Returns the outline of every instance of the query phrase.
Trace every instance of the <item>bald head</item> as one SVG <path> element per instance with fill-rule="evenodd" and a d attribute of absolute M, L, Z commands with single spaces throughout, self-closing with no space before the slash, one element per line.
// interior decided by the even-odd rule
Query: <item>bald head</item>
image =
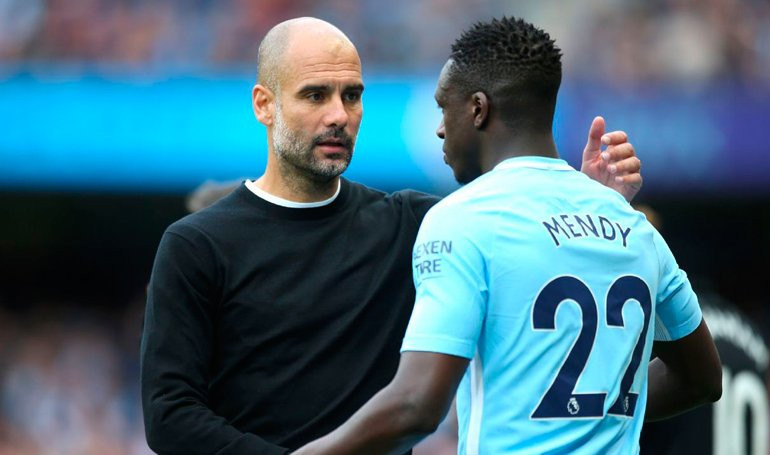
<path fill-rule="evenodd" d="M 308 191 L 329 197 L 337 187 L 339 175 L 346 169 L 350 161 L 363 114 L 362 95 L 364 90 L 360 59 L 354 45 L 341 31 L 329 23 L 313 18 L 299 18 L 280 23 L 268 32 L 259 47 L 258 83 L 252 88 L 252 105 L 255 116 L 268 130 L 268 160 L 265 176 L 266 185 L 276 191 L 276 195 Z"/>
<path fill-rule="evenodd" d="M 266 35 L 260 44 L 258 54 L 258 83 L 277 93 L 279 92 L 284 72 L 288 69 L 293 49 L 304 49 L 315 48 L 320 52 L 338 52 L 342 49 L 351 50 L 358 56 L 354 45 L 343 32 L 333 25 L 320 19 L 309 17 L 302 17 L 288 20 L 280 23 L 273 27 Z"/>

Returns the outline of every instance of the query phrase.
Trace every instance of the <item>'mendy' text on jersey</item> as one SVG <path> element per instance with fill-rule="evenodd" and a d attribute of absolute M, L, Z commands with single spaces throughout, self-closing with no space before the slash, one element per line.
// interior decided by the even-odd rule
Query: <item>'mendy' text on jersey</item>
<path fill-rule="evenodd" d="M 571 214 L 562 214 L 553 216 L 541 222 L 557 247 L 564 241 L 584 237 L 592 237 L 622 244 L 623 248 L 627 247 L 628 237 L 631 231 L 630 227 L 627 228 L 618 223 L 603 216 L 587 214 L 583 215 Z"/>

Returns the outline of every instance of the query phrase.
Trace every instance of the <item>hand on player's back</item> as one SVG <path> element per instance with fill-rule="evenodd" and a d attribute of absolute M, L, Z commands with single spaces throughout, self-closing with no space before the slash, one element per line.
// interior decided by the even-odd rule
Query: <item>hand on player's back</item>
<path fill-rule="evenodd" d="M 627 134 L 622 131 L 615 131 L 605 134 L 606 125 L 603 117 L 595 117 L 590 128 L 587 143 L 584 149 L 581 171 L 593 179 L 619 192 L 629 203 L 640 190 L 642 185 L 642 177 L 640 173 L 641 161 L 637 158 L 632 144 L 628 142 Z M 606 150 L 602 151 L 602 145 L 606 146 Z"/>

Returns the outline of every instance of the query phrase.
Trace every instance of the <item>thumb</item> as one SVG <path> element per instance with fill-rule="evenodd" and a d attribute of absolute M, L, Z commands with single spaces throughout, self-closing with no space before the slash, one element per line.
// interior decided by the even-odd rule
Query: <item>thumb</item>
<path fill-rule="evenodd" d="M 605 132 L 606 125 L 603 117 L 597 115 L 592 122 L 589 131 L 587 143 L 584 150 L 583 156 L 584 160 L 593 158 L 600 153 L 602 144 L 601 139 Z"/>

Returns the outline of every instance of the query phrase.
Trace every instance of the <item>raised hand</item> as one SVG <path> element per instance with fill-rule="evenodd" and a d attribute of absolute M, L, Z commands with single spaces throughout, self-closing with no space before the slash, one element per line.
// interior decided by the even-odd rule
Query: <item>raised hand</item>
<path fill-rule="evenodd" d="M 587 143 L 583 152 L 581 171 L 593 179 L 619 192 L 629 203 L 642 187 L 641 162 L 636 156 L 633 146 L 628 140 L 627 134 L 622 131 L 616 131 L 605 133 L 606 126 L 605 121 L 601 116 L 596 116 L 592 122 L 589 132 Z M 603 151 L 602 146 L 606 147 Z"/>

